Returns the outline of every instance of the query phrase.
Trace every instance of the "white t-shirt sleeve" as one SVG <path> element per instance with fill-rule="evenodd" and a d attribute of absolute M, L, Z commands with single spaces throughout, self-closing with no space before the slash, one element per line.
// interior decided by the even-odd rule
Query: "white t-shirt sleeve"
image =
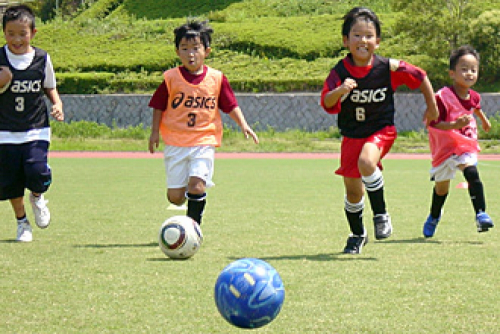
<path fill-rule="evenodd" d="M 49 54 L 47 54 L 47 58 L 45 70 L 45 75 L 44 88 L 46 88 L 51 89 L 56 88 L 56 82 L 55 73 L 51 59 Z"/>

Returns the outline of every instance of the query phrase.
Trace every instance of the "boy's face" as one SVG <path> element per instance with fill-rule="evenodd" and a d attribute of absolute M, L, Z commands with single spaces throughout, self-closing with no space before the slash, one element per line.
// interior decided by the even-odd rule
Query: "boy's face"
<path fill-rule="evenodd" d="M 453 80 L 454 84 L 464 88 L 470 88 L 478 81 L 479 64 L 478 60 L 472 54 L 468 54 L 460 57 L 454 70 L 449 70 L 450 78 Z"/>
<path fill-rule="evenodd" d="M 203 68 L 204 60 L 208 55 L 212 49 L 210 47 L 206 48 L 204 46 L 201 42 L 199 37 L 189 39 L 183 38 L 182 39 L 176 52 L 185 68 L 192 74 L 199 74 L 203 72 Z"/>
<path fill-rule="evenodd" d="M 16 20 L 7 22 L 4 31 L 4 35 L 9 49 L 13 54 L 20 55 L 25 54 L 31 51 L 30 43 L 36 32 L 36 29 L 32 30 L 30 26 L 30 22 L 27 20 Z"/>
<path fill-rule="evenodd" d="M 348 48 L 353 58 L 355 66 L 368 66 L 371 62 L 372 57 L 375 51 L 379 47 L 380 39 L 377 37 L 375 25 L 371 22 L 363 20 L 358 20 L 351 28 L 348 36 L 343 36 L 343 43 L 344 47 Z"/>

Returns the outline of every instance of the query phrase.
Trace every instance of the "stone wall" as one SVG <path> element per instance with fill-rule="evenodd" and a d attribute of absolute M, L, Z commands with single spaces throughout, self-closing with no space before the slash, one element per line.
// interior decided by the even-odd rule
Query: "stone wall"
<path fill-rule="evenodd" d="M 242 93 L 235 94 L 249 124 L 253 126 L 255 130 L 264 130 L 271 127 L 278 131 L 284 131 L 288 129 L 298 129 L 310 131 L 325 130 L 332 126 L 336 126 L 336 116 L 327 114 L 319 104 L 320 93 L 249 94 Z M 140 125 L 147 127 L 151 125 L 152 109 L 147 106 L 151 95 L 117 94 L 111 95 L 62 95 L 67 122 L 84 120 L 97 122 L 110 126 L 114 124 L 121 128 Z M 399 131 L 417 131 L 423 129 L 422 116 L 426 106 L 422 95 L 417 93 L 396 93 L 395 98 L 396 113 L 395 122 Z M 489 116 L 500 114 L 500 94 L 487 93 L 482 95 L 482 109 Z M 223 115 L 224 124 L 228 127 L 235 127 L 234 123 L 227 115 Z"/>

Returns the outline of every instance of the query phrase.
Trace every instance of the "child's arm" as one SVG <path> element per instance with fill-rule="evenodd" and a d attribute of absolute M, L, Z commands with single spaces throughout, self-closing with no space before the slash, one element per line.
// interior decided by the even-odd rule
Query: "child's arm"
<path fill-rule="evenodd" d="M 476 109 L 475 108 L 474 113 L 481 121 L 482 127 L 485 132 L 489 132 L 489 131 L 491 128 L 491 124 L 488 119 L 485 115 L 481 109 Z"/>
<path fill-rule="evenodd" d="M 51 102 L 52 104 L 52 108 L 50 114 L 58 121 L 63 121 L 64 119 L 63 104 L 56 88 L 45 88 L 45 93 Z"/>
<path fill-rule="evenodd" d="M 253 139 L 256 144 L 260 143 L 259 142 L 258 136 L 257 136 L 247 123 L 243 114 L 240 108 L 236 106 L 229 114 L 230 117 L 238 124 L 246 138 L 250 135 Z"/>
<path fill-rule="evenodd" d="M 437 120 L 439 116 L 439 113 L 435 97 L 435 94 L 431 83 L 427 76 L 426 76 L 422 82 L 419 88 L 423 95 L 424 96 L 427 108 L 424 114 L 424 119 L 428 125 L 432 121 Z"/>
<path fill-rule="evenodd" d="M 8 84 L 11 82 L 12 78 L 12 74 L 8 66 L 0 66 L 0 93 L 2 93 L 8 88 Z"/>
<path fill-rule="evenodd" d="M 342 84 L 329 92 L 324 96 L 324 105 L 328 108 L 330 108 L 336 104 L 342 96 L 350 92 L 355 88 L 357 87 L 357 84 L 355 80 L 350 78 L 346 78 Z"/>
<path fill-rule="evenodd" d="M 445 130 L 460 129 L 466 126 L 471 122 L 472 116 L 470 115 L 460 115 L 456 120 L 449 122 L 442 121 L 435 124 L 432 126 L 438 129 Z"/>
<path fill-rule="evenodd" d="M 154 109 L 153 112 L 152 120 L 151 131 L 149 142 L 149 150 L 150 154 L 155 152 L 155 147 L 156 149 L 159 147 L 160 139 L 160 135 L 159 133 L 162 116 L 163 111 L 159 109 Z"/>

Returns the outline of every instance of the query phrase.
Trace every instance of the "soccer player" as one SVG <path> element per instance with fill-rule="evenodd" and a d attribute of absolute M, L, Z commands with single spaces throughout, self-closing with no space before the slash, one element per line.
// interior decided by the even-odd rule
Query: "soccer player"
<path fill-rule="evenodd" d="M 430 123 L 428 127 L 429 139 L 432 156 L 431 180 L 435 181 L 430 212 L 424 224 L 423 233 L 425 237 L 432 237 L 441 218 L 443 207 L 449 191 L 450 181 L 459 169 L 467 181 L 469 194 L 475 213 L 477 232 L 485 232 L 494 226 L 492 219 L 485 211 L 486 207 L 483 185 L 480 179 L 477 167 L 479 147 L 477 137 L 477 124 L 473 115 L 477 116 L 481 121 L 482 128 L 487 132 L 491 129 L 491 124 L 481 109 L 481 98 L 479 94 L 470 88 L 478 81 L 479 65 L 479 53 L 469 45 L 465 45 L 458 48 L 451 53 L 449 64 L 449 73 L 453 85 L 442 88 L 437 92 L 436 97 L 439 113 L 438 120 Z"/>
<path fill-rule="evenodd" d="M 255 143 L 258 143 L 258 137 L 247 123 L 235 97 L 234 93 L 226 77 L 219 71 L 203 64 L 211 49 L 211 36 L 213 29 L 204 22 L 192 20 L 174 30 L 176 52 L 183 65 L 164 71 L 164 79 L 151 98 L 149 105 L 154 109 L 149 144 L 149 150 L 152 154 L 159 145 L 160 132 L 165 144 L 164 154 L 167 182 L 167 200 L 176 205 L 182 205 L 187 198 L 187 215 L 201 224 L 206 201 L 206 188 L 213 186 L 212 178 L 214 167 L 214 159 L 215 147 L 221 146 L 223 126 L 219 109 L 228 114 L 239 126 L 245 137 L 252 137 Z"/>
<path fill-rule="evenodd" d="M 373 213 L 373 219 L 376 239 L 384 239 L 392 235 L 392 226 L 384 198 L 384 179 L 382 173 L 381 159 L 387 154 L 396 139 L 397 133 L 394 123 L 394 93 L 398 86 L 405 85 L 412 89 L 419 88 L 424 96 L 427 107 L 425 117 L 430 120 L 437 119 L 438 113 L 433 88 L 426 74 L 423 70 L 403 61 L 385 58 L 375 54 L 380 44 L 381 36 L 380 22 L 376 14 L 369 9 L 356 6 L 345 15 L 342 27 L 343 45 L 349 50 L 349 54 L 335 65 L 325 81 L 321 95 L 321 104 L 327 113 L 338 114 L 338 125 L 342 137 L 340 165 L 336 173 L 343 177 L 345 189 L 345 211 L 351 232 L 343 253 L 359 254 L 367 241 L 367 234 L 362 219 L 365 205 L 364 194 L 366 189 Z"/>
<path fill-rule="evenodd" d="M 50 130 L 48 108 L 43 98 L 46 94 L 52 104 L 51 115 L 60 122 L 64 119 L 63 106 L 57 90 L 54 69 L 50 58 L 46 51 L 31 46 L 31 41 L 36 33 L 34 13 L 27 5 L 8 7 L 3 16 L 3 30 L 6 44 L 0 51 L 0 200 L 9 200 L 17 219 L 17 241 L 26 242 L 32 241 L 32 229 L 26 215 L 24 204 L 24 189 L 30 189 L 29 199 L 34 215 L 36 225 L 41 228 L 49 227 L 50 213 L 43 195 L 48 189 L 52 180 L 51 170 L 47 163 L 47 158 L 51 134 Z"/>

